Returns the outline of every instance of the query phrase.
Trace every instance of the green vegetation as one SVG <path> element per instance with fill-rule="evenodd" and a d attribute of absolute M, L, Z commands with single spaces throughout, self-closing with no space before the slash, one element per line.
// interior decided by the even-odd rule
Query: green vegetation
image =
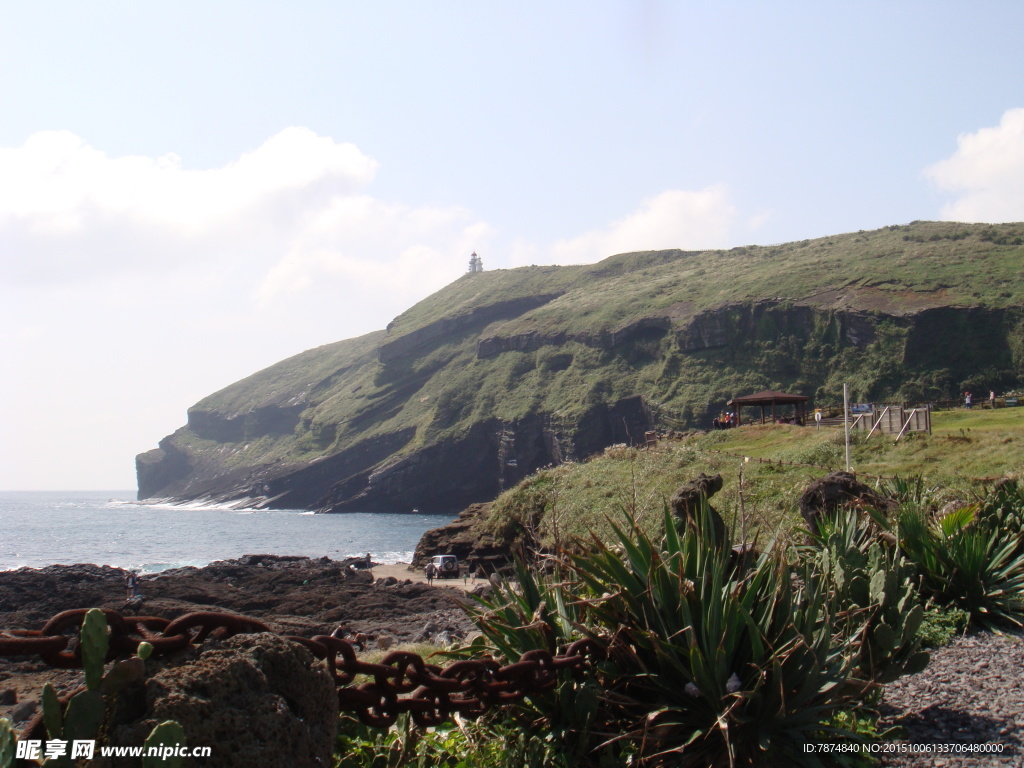
<path fill-rule="evenodd" d="M 918 634 L 923 648 L 936 648 L 945 646 L 957 637 L 965 634 L 970 622 L 970 614 L 958 608 L 942 608 L 931 605 L 925 612 L 922 624 Z"/>
<path fill-rule="evenodd" d="M 560 443 L 562 458 L 584 458 L 574 448 L 587 414 L 629 397 L 642 396 L 664 426 L 682 429 L 708 425 L 730 397 L 764 389 L 800 391 L 820 405 L 840 403 L 844 381 L 855 400 L 952 398 L 965 388 L 1006 390 L 1024 385 L 1024 285 L 1019 279 L 1024 226 L 919 222 L 775 246 L 699 252 L 667 251 L 621 254 L 590 266 L 521 268 L 466 275 L 398 316 L 386 331 L 304 352 L 206 398 L 190 410 L 190 425 L 170 438 L 196 472 L 221 473 L 257 466 L 296 467 L 388 435 L 396 442 L 388 460 L 467 434 L 474 425 L 513 425 L 538 416 Z"/>
<path fill-rule="evenodd" d="M 140 642 L 136 656 L 117 662 L 105 676 L 104 669 L 109 647 L 108 626 L 103 610 L 94 608 L 85 612 L 79 632 L 79 644 L 86 685 L 85 689 L 75 693 L 63 707 L 52 684 L 46 683 L 41 694 L 43 720 L 49 740 L 63 740 L 68 746 L 76 741 L 103 741 L 101 730 L 114 696 L 130 682 L 141 681 L 144 675 L 145 661 L 154 650 L 150 643 Z M 185 745 L 185 733 L 176 721 L 166 721 L 155 726 L 142 746 L 147 747 L 176 747 Z M 15 761 L 13 729 L 9 721 L 4 719 L 0 721 L 0 768 L 12 768 Z M 62 755 L 43 759 L 41 763 L 25 761 L 25 765 L 34 764 L 56 768 L 70 768 L 80 761 L 72 759 L 69 748 Z M 154 768 L 159 765 L 169 768 L 177 768 L 183 763 L 180 756 L 169 754 L 165 758 L 143 757 L 143 768 Z"/>
<path fill-rule="evenodd" d="M 853 731 L 826 725 L 832 713 L 856 706 L 865 687 L 854 684 L 857 667 L 853 638 L 833 633 L 834 607 L 825 581 L 809 566 L 798 567 L 799 580 L 792 578 L 781 551 L 767 550 L 753 561 L 734 562 L 730 541 L 716 542 L 708 514 L 701 516 L 703 527 L 676 529 L 665 510 L 665 535 L 659 544 L 629 522 L 616 532 L 616 547 L 597 542 L 585 552 L 561 561 L 562 570 L 544 580 L 520 568 L 518 590 L 507 588 L 495 600 L 483 600 L 478 621 L 488 644 L 509 659 L 535 648 L 562 645 L 583 635 L 605 644 L 608 656 L 592 675 L 604 695 L 580 696 L 588 681 L 566 678 L 551 696 L 529 701 L 524 707 L 550 731 L 560 735 L 561 748 L 585 766 L 594 750 L 614 753 L 622 765 L 626 755 L 674 765 L 779 764 L 814 765 L 802 751 L 803 743 L 860 739 Z M 525 632 L 523 626 L 540 616 L 545 625 Z"/>
<path fill-rule="evenodd" d="M 663 441 L 650 450 L 615 446 L 589 461 L 541 470 L 497 498 L 488 516 L 478 524 L 507 544 L 556 549 L 558 540 L 595 533 L 607 541 L 612 534 L 606 520 L 625 507 L 648 535 L 660 534 L 660 509 L 678 487 L 702 473 L 723 475 L 724 488 L 712 501 L 728 523 L 739 526 L 739 509 L 745 510 L 748 535 L 774 535 L 779 529 L 791 531 L 802 524 L 795 504 L 807 484 L 830 470 L 844 469 L 844 435 L 841 427 L 813 428 L 768 424 L 694 435 L 678 441 Z M 933 434 L 913 433 L 894 443 L 892 436 L 852 436 L 851 464 L 864 481 L 875 482 L 877 477 L 919 477 L 934 493 L 934 503 L 966 502 L 985 492 L 999 477 L 1024 475 L 1024 407 L 992 410 L 959 410 L 933 413 Z"/>
<path fill-rule="evenodd" d="M 665 766 L 868 765 L 871 760 L 851 751 L 836 750 L 825 756 L 803 751 L 804 744 L 881 741 L 892 735 L 878 732 L 876 706 L 884 685 L 925 668 L 929 655 L 921 648 L 941 645 L 966 629 L 969 621 L 988 626 L 1020 626 L 1024 616 L 1024 581 L 1003 580 L 1000 595 L 987 589 L 980 604 L 970 580 L 958 579 L 932 551 L 917 560 L 921 549 L 901 522 L 910 510 L 933 522 L 950 551 L 959 547 L 952 539 L 968 531 L 999 532 L 996 544 L 982 549 L 980 572 L 1004 569 L 1007 548 L 1024 546 L 1024 482 L 1004 482 L 961 513 L 935 513 L 935 489 L 920 479 L 896 479 L 884 483 L 883 491 L 902 505 L 891 521 L 846 508 L 822 520 L 820 533 L 797 545 L 784 535 L 767 542 L 757 553 L 736 554 L 731 539 L 717 540 L 706 502 L 690 523 L 674 519 L 663 505 L 660 537 L 648 535 L 625 506 L 609 523 L 613 539 L 576 541 L 532 567 L 519 560 L 514 577 L 471 609 L 482 635 L 451 656 L 515 662 L 539 651 L 555 654 L 583 639 L 602 649 L 579 673 L 562 669 L 554 687 L 494 711 L 481 720 L 421 733 L 406 720 L 385 735 L 346 720 L 339 741 L 339 766 L 409 765 L 498 768 L 515 765 L 594 768 L 631 765 Z M 945 577 L 941 592 L 930 582 Z"/>
<path fill-rule="evenodd" d="M 882 683 L 890 682 L 905 674 L 913 674 L 924 669 L 929 656 L 920 650 L 922 645 L 918 634 L 924 618 L 924 609 L 918 599 L 916 586 L 919 582 L 915 569 L 898 548 L 878 537 L 876 528 L 856 510 L 842 510 L 833 517 L 822 520 L 820 532 L 813 537 L 812 553 L 805 555 L 813 564 L 814 570 L 827 583 L 836 612 L 834 619 L 844 635 L 861 635 L 859 639 L 858 672 L 862 678 Z"/>
<path fill-rule="evenodd" d="M 900 547 L 917 567 L 921 594 L 938 604 L 960 609 L 969 615 L 972 623 L 993 628 L 1010 625 L 1024 629 L 1024 485 L 1018 482 L 1006 482 L 979 502 L 940 514 L 917 504 L 904 504 L 888 525 L 898 538 Z"/>
<path fill-rule="evenodd" d="M 416 729 L 408 715 L 401 715 L 395 727 L 385 732 L 363 725 L 356 719 L 344 716 L 340 720 L 334 764 L 339 768 L 490 768 L 575 768 L 575 764 L 553 751 L 551 741 L 542 736 L 526 734 L 512 721 L 498 717 L 485 717 L 478 721 L 456 725 L 451 724 L 427 731 Z"/>

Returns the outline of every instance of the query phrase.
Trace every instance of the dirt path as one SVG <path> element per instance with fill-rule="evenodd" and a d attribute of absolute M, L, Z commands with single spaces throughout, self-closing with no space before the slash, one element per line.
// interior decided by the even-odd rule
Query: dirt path
<path fill-rule="evenodd" d="M 411 569 L 408 563 L 394 563 L 396 564 L 375 565 L 372 570 L 375 579 L 393 577 L 401 581 L 409 580 L 417 584 L 428 584 L 423 569 Z M 433 586 L 440 587 L 449 587 L 466 591 L 472 591 L 481 584 L 487 582 L 470 577 L 469 578 L 437 579 L 433 580 Z"/>

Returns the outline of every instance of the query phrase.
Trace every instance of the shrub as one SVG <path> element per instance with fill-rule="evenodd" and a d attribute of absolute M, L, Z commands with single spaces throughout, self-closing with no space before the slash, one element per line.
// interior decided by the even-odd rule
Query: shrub
<path fill-rule="evenodd" d="M 967 629 L 971 616 L 966 612 L 956 608 L 942 608 L 931 606 L 925 610 L 922 624 L 918 634 L 923 648 L 938 648 L 947 645 L 956 637 L 963 634 Z"/>
<path fill-rule="evenodd" d="M 1024 627 L 1024 495 L 1018 483 L 1004 485 L 1000 490 L 980 502 L 942 514 L 934 514 L 915 505 L 904 505 L 896 515 L 896 525 L 900 546 L 918 570 L 923 595 L 939 605 L 960 608 L 970 615 L 972 623 L 991 628 L 1002 626 Z"/>
<path fill-rule="evenodd" d="M 526 766 L 533 768 L 569 768 L 573 765 L 553 750 L 550 741 L 524 732 L 511 720 L 493 719 L 424 731 L 416 729 L 408 715 L 401 715 L 393 729 L 383 732 L 364 725 L 354 718 L 341 717 L 335 752 L 336 765 L 343 768 L 519 768 Z"/>
<path fill-rule="evenodd" d="M 925 615 L 916 587 L 918 578 L 913 565 L 904 558 L 895 545 L 879 537 L 876 527 L 857 510 L 848 509 L 821 520 L 819 533 L 812 537 L 816 551 L 813 557 L 814 567 L 828 585 L 837 620 L 837 632 L 860 636 L 859 671 L 864 679 L 884 684 L 906 674 L 913 674 L 924 669 L 928 662 L 928 654 L 922 651 L 918 633 Z"/>
<path fill-rule="evenodd" d="M 491 599 L 481 599 L 476 618 L 484 636 L 473 651 L 489 646 L 511 661 L 536 648 L 551 650 L 577 637 L 591 637 L 606 646 L 607 659 L 581 680 L 563 677 L 560 687 L 545 697 L 532 697 L 521 705 L 524 718 L 559 741 L 563 750 L 582 764 L 596 765 L 601 752 L 633 753 L 646 764 L 697 765 L 820 765 L 819 759 L 802 751 L 807 742 L 864 740 L 855 731 L 829 723 L 837 711 L 856 709 L 866 686 L 855 681 L 858 665 L 857 640 L 832 633 L 834 617 L 826 581 L 807 564 L 792 570 L 779 552 L 735 560 L 729 542 L 717 542 L 705 513 L 699 526 L 677 531 L 666 508 L 664 538 L 659 545 L 630 520 L 626 528 L 614 526 L 618 544 L 610 546 L 595 539 L 584 554 L 571 555 L 546 579 L 520 567 L 518 589 L 507 588 Z"/>

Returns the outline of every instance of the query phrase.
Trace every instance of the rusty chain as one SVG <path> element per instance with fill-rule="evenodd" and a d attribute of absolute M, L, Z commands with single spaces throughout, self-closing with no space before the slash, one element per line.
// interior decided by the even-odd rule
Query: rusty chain
<path fill-rule="evenodd" d="M 437 726 L 456 714 L 471 718 L 554 687 L 562 670 L 578 675 L 605 657 L 603 645 L 591 639 L 578 640 L 556 654 L 541 650 L 527 651 L 518 661 L 503 665 L 490 658 L 457 661 L 446 667 L 430 664 L 417 654 L 400 651 L 391 652 L 378 663 L 360 662 L 352 642 L 323 634 L 310 639 L 286 634 L 284 638 L 302 645 L 318 659 L 324 660 L 335 682 L 340 710 L 353 713 L 365 724 L 383 729 L 393 724 L 401 713 L 408 713 L 419 726 Z M 240 633 L 273 632 L 265 623 L 253 618 L 220 612 L 195 612 L 170 620 L 161 617 L 123 616 L 114 610 L 103 610 L 110 630 L 108 660 L 136 652 L 140 642 L 151 643 L 154 657 L 167 656 L 198 644 L 211 637 L 223 639 Z M 79 645 L 73 642 L 88 609 L 75 609 L 59 613 L 47 621 L 40 630 L 0 630 L 0 657 L 36 655 L 54 668 L 82 668 Z M 373 680 L 355 684 L 358 675 L 367 676 Z"/>

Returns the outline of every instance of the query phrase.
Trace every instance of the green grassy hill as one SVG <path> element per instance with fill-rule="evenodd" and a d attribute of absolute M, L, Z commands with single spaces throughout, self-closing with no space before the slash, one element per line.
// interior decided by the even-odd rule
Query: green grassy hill
<path fill-rule="evenodd" d="M 206 398 L 190 409 L 188 424 L 138 459 L 140 497 L 255 499 L 278 506 L 338 510 L 454 510 L 468 503 L 492 498 L 541 466 L 585 458 L 610 444 L 635 440 L 652 427 L 705 428 L 730 397 L 769 388 L 804 393 L 820 405 L 839 402 L 844 381 L 857 401 L 944 399 L 968 388 L 1005 390 L 1024 384 L 1024 225 L 920 223 L 773 246 L 699 252 L 667 251 L 621 254 L 596 264 L 570 267 L 532 267 L 467 274 L 399 316 L 382 332 L 304 352 Z"/>
<path fill-rule="evenodd" d="M 803 524 L 796 502 L 808 483 L 832 470 L 845 469 L 845 444 L 843 427 L 821 428 L 768 424 L 694 435 L 678 440 L 664 440 L 651 449 L 612 447 L 585 463 L 570 463 L 540 471 L 498 497 L 485 518 L 477 521 L 478 531 L 495 537 L 500 544 L 511 545 L 532 534 L 545 546 L 552 547 L 558 538 L 587 537 L 593 532 L 611 541 L 610 521 L 621 521 L 626 510 L 652 534 L 660 534 L 664 506 L 676 490 L 701 473 L 723 475 L 723 490 L 710 500 L 728 523 L 741 527 L 741 509 L 745 511 L 748 534 L 770 537 Z M 1024 406 L 994 410 L 962 409 L 933 413 L 933 433 L 910 433 L 897 442 L 889 435 L 851 434 L 851 467 L 862 481 L 873 485 L 881 479 L 920 477 L 941 499 L 967 501 L 982 493 L 1002 477 L 1024 478 Z"/>

